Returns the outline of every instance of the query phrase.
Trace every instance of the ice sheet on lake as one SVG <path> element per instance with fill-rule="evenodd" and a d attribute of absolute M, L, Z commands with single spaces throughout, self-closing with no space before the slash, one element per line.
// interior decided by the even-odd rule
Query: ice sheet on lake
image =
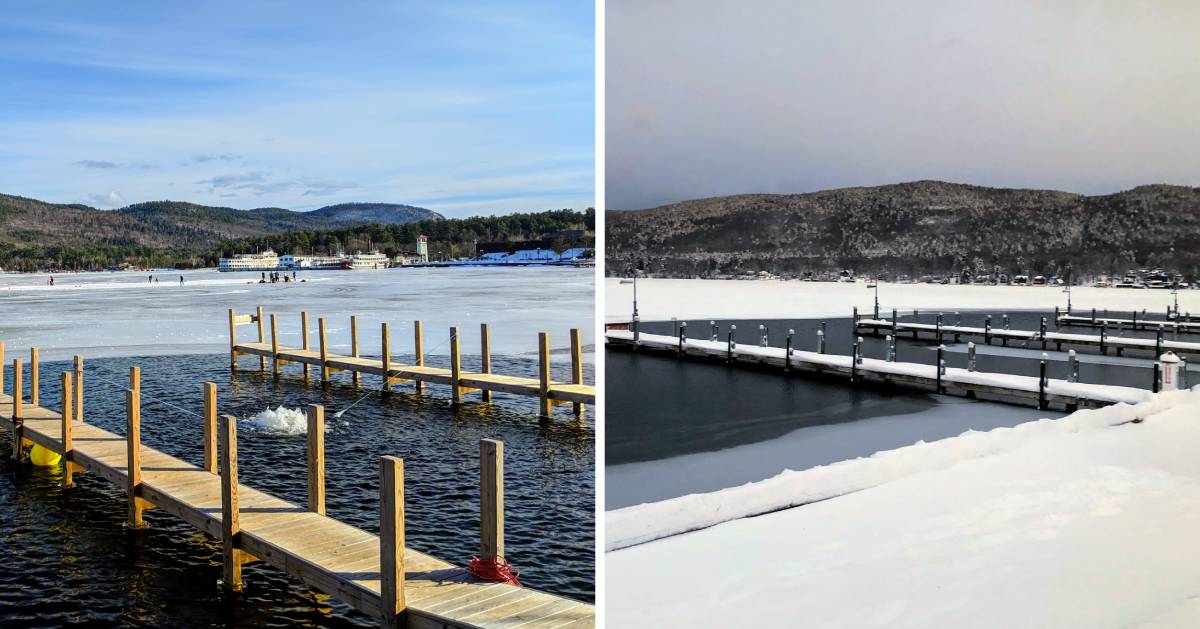
<path fill-rule="evenodd" d="M 349 315 L 357 315 L 362 353 L 378 354 L 381 321 L 390 322 L 393 356 L 413 351 L 412 320 L 424 322 L 426 353 L 448 355 L 449 326 L 461 326 L 464 355 L 478 354 L 480 323 L 491 323 L 492 352 L 536 356 L 538 331 L 549 332 L 553 349 L 569 346 L 569 328 L 580 328 L 585 346 L 594 344 L 594 269 L 561 268 L 466 268 L 462 269 L 397 269 L 378 272 L 331 271 L 298 273 L 306 282 L 259 284 L 260 273 L 220 273 L 214 270 L 154 273 L 161 282 L 146 282 L 150 272 L 55 274 L 55 287 L 47 285 L 47 275 L 8 274 L 0 276 L 0 335 L 11 352 L 38 345 L 43 360 L 65 359 L 76 353 L 89 357 L 228 352 L 228 307 L 250 314 L 257 305 L 278 316 L 281 344 L 299 346 L 299 311 L 309 311 L 311 340 L 316 343 L 317 317 L 326 317 L 331 351 L 349 354 Z M 253 326 L 239 326 L 239 339 L 257 339 Z M 552 360 L 569 360 L 569 354 L 554 353 Z"/>

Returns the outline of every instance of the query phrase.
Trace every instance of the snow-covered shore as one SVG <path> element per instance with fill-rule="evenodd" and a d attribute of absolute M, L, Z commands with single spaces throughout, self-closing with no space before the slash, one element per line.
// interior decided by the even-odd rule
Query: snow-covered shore
<path fill-rule="evenodd" d="M 639 315 L 644 320 L 715 318 L 772 318 L 847 317 L 856 305 L 862 313 L 870 312 L 874 303 L 874 290 L 861 283 L 740 280 L 657 279 L 643 278 L 638 280 Z M 995 310 L 1035 310 L 1052 311 L 1056 305 L 1065 309 L 1068 298 L 1060 287 L 905 284 L 879 283 L 880 308 L 923 311 L 984 309 Z M 1073 309 L 1147 310 L 1162 317 L 1168 305 L 1174 305 L 1174 296 L 1167 290 L 1074 287 L 1071 294 Z M 619 278 L 605 278 L 605 320 L 616 321 L 630 319 L 633 293 L 632 284 L 621 284 Z M 1178 293 L 1180 310 L 1200 314 L 1200 290 L 1185 290 Z"/>
<path fill-rule="evenodd" d="M 1194 626 L 1200 621 L 1200 545 L 1195 540 L 1200 508 L 1200 389 L 1163 394 L 1135 406 L 1122 405 L 941 440 L 779 476 L 740 487 L 608 512 L 605 543 L 610 549 L 654 539 L 670 528 L 695 531 L 607 553 L 608 620 L 615 626 L 723 626 L 731 624 L 839 627 L 1079 627 Z"/>

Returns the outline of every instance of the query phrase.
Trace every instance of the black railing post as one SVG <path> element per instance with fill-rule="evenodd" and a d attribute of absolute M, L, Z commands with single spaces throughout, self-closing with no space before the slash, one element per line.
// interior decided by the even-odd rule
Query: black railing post
<path fill-rule="evenodd" d="M 785 371 L 790 371 L 791 367 L 791 363 L 790 363 L 793 351 L 793 343 L 794 329 L 789 329 L 786 340 L 786 346 L 784 367 Z"/>
<path fill-rule="evenodd" d="M 1039 393 L 1038 406 L 1039 410 L 1044 410 L 1048 407 L 1046 389 L 1047 380 L 1046 379 L 1046 360 L 1047 356 L 1044 352 L 1040 361 L 1039 382 Z"/>

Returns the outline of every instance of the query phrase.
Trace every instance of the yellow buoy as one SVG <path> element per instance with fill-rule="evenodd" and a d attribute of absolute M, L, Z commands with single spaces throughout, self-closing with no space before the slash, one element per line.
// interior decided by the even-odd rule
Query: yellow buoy
<path fill-rule="evenodd" d="M 34 465 L 41 466 L 54 466 L 59 464 L 61 460 L 61 455 L 57 453 L 45 448 L 38 444 L 34 444 L 30 453 L 30 460 Z"/>

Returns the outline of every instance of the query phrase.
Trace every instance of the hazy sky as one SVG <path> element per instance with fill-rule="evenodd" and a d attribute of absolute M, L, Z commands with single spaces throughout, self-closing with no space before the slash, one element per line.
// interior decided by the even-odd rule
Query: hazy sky
<path fill-rule="evenodd" d="M 454 216 L 567 207 L 583 208 L 594 204 L 594 6 L 586 1 L 427 2 L 349 1 L 113 2 L 20 0 L 6 3 L 0 18 L 0 192 L 59 202 L 85 202 L 102 208 L 165 198 L 245 208 L 273 205 L 306 210 L 346 200 L 415 203 Z"/>
<path fill-rule="evenodd" d="M 888 2 L 814 1 L 608 0 L 606 18 L 606 203 L 609 208 L 636 209 L 686 199 L 747 192 L 800 192 L 846 186 L 937 179 L 996 186 L 1048 188 L 1105 194 L 1148 182 L 1200 185 L 1200 1 L 1057 0 L 1023 1 L 908 0 Z"/>

